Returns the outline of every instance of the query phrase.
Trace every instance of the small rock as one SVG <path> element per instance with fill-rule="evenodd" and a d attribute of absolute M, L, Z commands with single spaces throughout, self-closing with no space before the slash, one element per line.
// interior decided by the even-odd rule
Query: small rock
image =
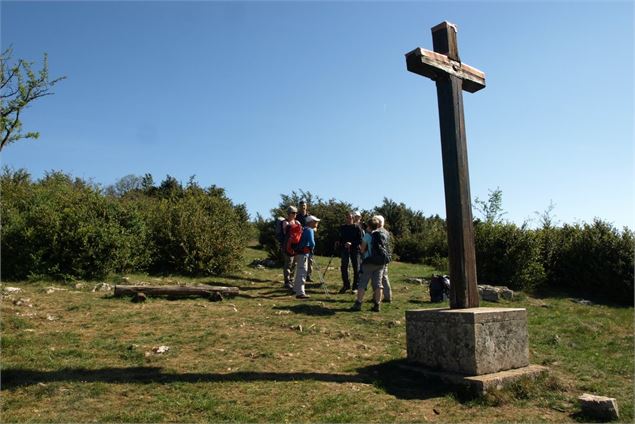
<path fill-rule="evenodd" d="M 13 287 L 6 287 L 2 290 L 6 293 L 18 293 L 22 291 L 22 289 L 21 288 Z"/>
<path fill-rule="evenodd" d="M 85 286 L 85 284 L 83 283 L 76 283 L 74 287 L 75 289 L 79 290 L 84 288 Z"/>
<path fill-rule="evenodd" d="M 583 395 L 578 398 L 583 414 L 590 417 L 601 420 L 615 420 L 619 419 L 619 412 L 617 403 L 615 398 L 612 398 L 584 393 Z"/>
<path fill-rule="evenodd" d="M 590 306 L 594 304 L 590 301 L 589 300 L 572 298 L 571 301 L 575 303 L 577 303 L 583 305 Z"/>
<path fill-rule="evenodd" d="M 52 321 L 57 320 L 57 317 L 53 316 L 54 315 L 47 314 L 46 318 L 48 321 Z"/>
<path fill-rule="evenodd" d="M 277 315 L 284 315 L 289 314 L 292 312 L 289 310 L 281 310 L 276 312 Z"/>
<path fill-rule="evenodd" d="M 16 300 L 12 303 L 16 306 L 22 306 L 29 307 L 33 307 L 32 303 L 30 302 L 30 298 L 21 298 Z"/>
<path fill-rule="evenodd" d="M 168 346 L 162 345 L 161 346 L 155 347 L 152 348 L 152 351 L 156 354 L 162 354 L 166 352 L 170 349 Z"/>
<path fill-rule="evenodd" d="M 51 287 L 53 286 L 45 288 L 45 293 L 47 294 L 51 294 L 57 291 L 67 291 L 67 289 L 63 288 Z"/>
<path fill-rule="evenodd" d="M 215 302 L 221 301 L 224 299 L 221 293 L 219 292 L 214 292 L 210 294 L 209 299 L 210 301 Z"/>
<path fill-rule="evenodd" d="M 134 303 L 139 303 L 144 302 L 147 300 L 147 296 L 142 292 L 139 292 L 134 295 L 131 300 Z"/>
<path fill-rule="evenodd" d="M 98 284 L 93 288 L 92 292 L 105 292 L 110 291 L 113 289 L 112 285 L 111 285 L 107 283 L 103 282 Z"/>

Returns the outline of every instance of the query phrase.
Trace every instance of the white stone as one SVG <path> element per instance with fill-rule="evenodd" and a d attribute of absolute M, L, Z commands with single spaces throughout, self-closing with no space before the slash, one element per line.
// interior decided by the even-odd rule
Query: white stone
<path fill-rule="evenodd" d="M 583 414 L 587 416 L 602 420 L 614 420 L 619 419 L 619 412 L 617 403 L 615 398 L 612 398 L 584 393 L 583 395 L 578 398 Z"/>

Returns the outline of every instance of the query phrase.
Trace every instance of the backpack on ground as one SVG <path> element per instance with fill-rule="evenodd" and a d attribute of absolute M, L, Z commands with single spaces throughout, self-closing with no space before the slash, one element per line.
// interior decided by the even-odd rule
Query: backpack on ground
<path fill-rule="evenodd" d="M 385 231 L 374 231 L 371 235 L 371 255 L 364 260 L 364 263 L 367 263 L 379 265 L 384 265 L 388 264 L 391 260 L 391 256 L 388 239 L 388 233 Z"/>
<path fill-rule="evenodd" d="M 296 251 L 301 238 L 303 229 L 301 224 L 296 221 L 296 222 L 288 225 L 287 232 L 287 238 L 285 248 L 286 252 L 289 256 L 293 256 L 297 253 Z"/>
<path fill-rule="evenodd" d="M 280 217 L 279 216 L 276 220 L 275 225 L 275 235 L 276 239 L 280 244 L 282 246 L 284 242 L 285 236 L 283 229 L 283 224 L 285 220 L 284 218 Z"/>
<path fill-rule="evenodd" d="M 435 303 L 442 302 L 449 298 L 450 285 L 450 281 L 447 275 L 434 275 L 431 280 L 429 288 L 430 294 L 431 302 Z"/>

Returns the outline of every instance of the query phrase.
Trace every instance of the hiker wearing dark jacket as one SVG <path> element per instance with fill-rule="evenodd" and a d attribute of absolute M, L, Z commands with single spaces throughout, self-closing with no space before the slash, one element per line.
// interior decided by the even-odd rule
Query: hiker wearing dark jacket
<path fill-rule="evenodd" d="M 360 246 L 362 241 L 363 233 L 361 226 L 353 223 L 354 218 L 352 213 L 348 212 L 346 216 L 346 224 L 340 226 L 340 235 L 339 239 L 336 243 L 336 248 L 340 247 L 341 263 L 341 274 L 343 286 L 338 293 L 344 293 L 351 289 L 349 274 L 348 270 L 349 262 L 352 264 L 353 272 L 353 284 L 352 291 L 358 290 L 360 255 Z"/>
<path fill-rule="evenodd" d="M 299 203 L 299 210 L 296 218 L 304 229 L 307 225 L 306 219 L 309 215 L 307 208 L 307 203 L 303 198 Z M 313 254 L 309 255 L 308 270 L 306 280 L 308 282 L 313 282 L 312 278 L 311 278 L 313 266 Z"/>

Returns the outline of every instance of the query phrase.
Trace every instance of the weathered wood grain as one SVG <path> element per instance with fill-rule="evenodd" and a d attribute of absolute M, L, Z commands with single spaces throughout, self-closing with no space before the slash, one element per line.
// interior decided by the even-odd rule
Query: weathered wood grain
<path fill-rule="evenodd" d="M 462 96 L 462 91 L 475 92 L 485 87 L 485 73 L 460 62 L 455 26 L 446 21 L 432 28 L 434 52 L 418 48 L 406 54 L 407 67 L 409 71 L 433 79 L 436 83 L 440 124 L 445 195 L 451 288 L 450 293 L 450 305 L 452 309 L 479 307 L 476 267 L 467 148 Z"/>

